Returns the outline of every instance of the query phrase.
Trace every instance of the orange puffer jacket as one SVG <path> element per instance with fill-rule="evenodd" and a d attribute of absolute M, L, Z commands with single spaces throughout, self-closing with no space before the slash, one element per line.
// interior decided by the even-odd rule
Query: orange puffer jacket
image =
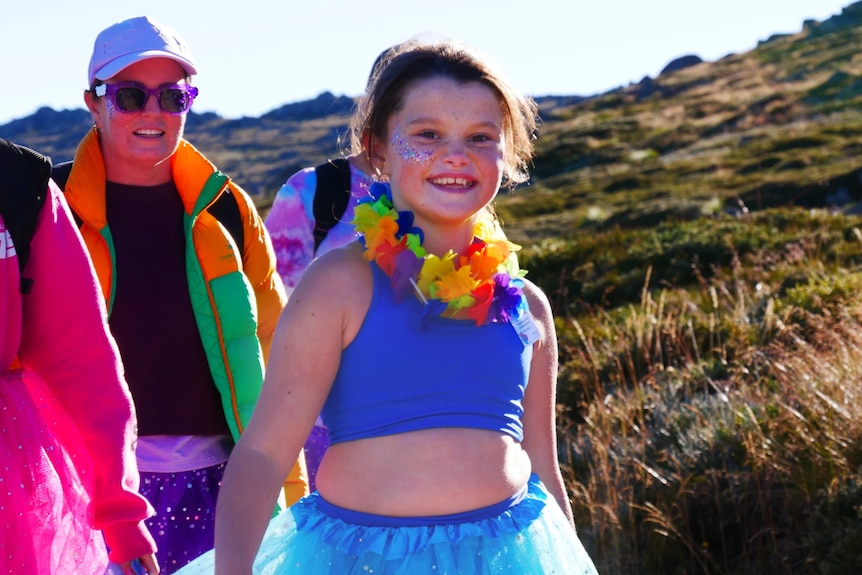
<path fill-rule="evenodd" d="M 212 375 L 221 397 L 225 416 L 235 441 L 248 422 L 261 389 L 265 365 L 277 320 L 286 302 L 284 287 L 275 269 L 276 262 L 270 238 L 249 196 L 209 161 L 189 142 L 182 140 L 171 161 L 174 180 L 185 208 L 186 258 L 191 302 Z M 93 128 L 79 144 L 65 188 L 66 199 L 81 221 L 81 233 L 90 252 L 110 314 L 114 298 L 115 254 L 106 215 L 105 196 L 105 169 L 97 132 Z M 238 248 L 230 234 L 206 208 L 229 190 L 237 202 L 243 226 L 244 246 Z M 308 491 L 302 455 L 286 483 L 286 500 L 290 504 Z"/>

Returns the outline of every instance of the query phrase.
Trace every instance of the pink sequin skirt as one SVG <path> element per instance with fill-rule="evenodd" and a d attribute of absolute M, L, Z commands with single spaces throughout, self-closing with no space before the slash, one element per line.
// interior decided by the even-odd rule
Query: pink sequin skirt
<path fill-rule="evenodd" d="M 104 574 L 108 565 L 107 553 L 102 535 L 92 528 L 93 520 L 89 483 L 93 478 L 90 459 L 76 428 L 44 382 L 32 372 L 15 370 L 0 374 L 0 551 L 0 574 L 57 575 L 87 575 Z"/>

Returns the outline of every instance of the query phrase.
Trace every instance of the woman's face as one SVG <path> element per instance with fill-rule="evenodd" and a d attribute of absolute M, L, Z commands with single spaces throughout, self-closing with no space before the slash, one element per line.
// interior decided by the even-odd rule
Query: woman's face
<path fill-rule="evenodd" d="M 397 209 L 412 209 L 420 228 L 423 220 L 448 225 L 474 222 L 476 215 L 495 197 L 501 184 L 505 162 L 506 145 L 501 108 L 495 92 L 486 85 L 476 82 L 462 84 L 445 77 L 433 77 L 416 82 L 406 90 L 401 107 L 388 121 L 388 141 L 382 144 L 382 169 L 392 185 L 393 199 Z"/>
<path fill-rule="evenodd" d="M 186 114 L 173 114 L 162 111 L 155 95 L 148 97 L 142 109 L 134 112 L 126 112 L 117 108 L 109 96 L 98 97 L 87 91 L 85 100 L 100 134 L 100 141 L 108 180 L 133 185 L 152 185 L 164 183 L 171 180 L 170 158 L 176 151 L 183 136 Z M 186 85 L 186 72 L 177 62 L 166 58 L 152 58 L 135 63 L 118 73 L 105 83 L 132 82 L 148 89 L 154 89 L 173 84 Z"/>

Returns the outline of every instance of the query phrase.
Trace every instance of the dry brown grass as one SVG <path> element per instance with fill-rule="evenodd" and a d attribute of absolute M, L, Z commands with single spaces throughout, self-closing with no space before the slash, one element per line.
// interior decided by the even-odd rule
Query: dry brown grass
<path fill-rule="evenodd" d="M 561 443 L 580 532 L 603 574 L 651 574 L 858 573 L 862 567 L 862 548 L 847 543 L 862 540 L 862 325 L 859 305 L 853 300 L 836 300 L 814 311 L 780 303 L 766 290 L 736 277 L 704 283 L 699 293 L 661 289 L 655 296 L 645 288 L 641 303 L 616 316 L 605 313 L 592 317 L 588 328 L 570 318 L 577 337 L 569 366 L 585 389 L 580 407 L 561 411 Z"/>

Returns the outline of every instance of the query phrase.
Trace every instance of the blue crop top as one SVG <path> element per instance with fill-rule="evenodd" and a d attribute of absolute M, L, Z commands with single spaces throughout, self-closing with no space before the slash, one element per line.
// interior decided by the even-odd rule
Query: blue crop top
<path fill-rule="evenodd" d="M 525 345 L 510 323 L 493 323 L 478 327 L 470 320 L 452 320 L 430 315 L 423 318 L 424 305 L 417 298 L 409 297 L 402 304 L 395 304 L 388 277 L 376 264 L 370 263 L 374 282 L 372 301 L 363 323 L 355 338 L 343 352 L 338 372 L 322 412 L 332 444 L 342 442 L 431 428 L 452 427 L 483 429 L 504 432 L 519 441 L 523 440 L 522 401 L 528 380 L 533 345 Z"/>

